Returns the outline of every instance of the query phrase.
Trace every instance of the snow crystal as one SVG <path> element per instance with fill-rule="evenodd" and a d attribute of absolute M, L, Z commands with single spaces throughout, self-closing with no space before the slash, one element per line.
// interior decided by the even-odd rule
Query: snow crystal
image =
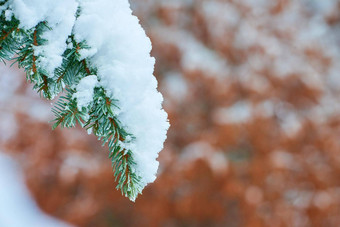
<path fill-rule="evenodd" d="M 13 15 L 13 12 L 10 10 L 6 10 L 5 13 L 5 19 L 8 21 L 10 21 Z"/>
<path fill-rule="evenodd" d="M 98 82 L 97 80 L 97 76 L 93 75 L 92 75 L 82 78 L 76 88 L 77 92 L 72 97 L 77 99 L 77 107 L 80 111 L 83 107 L 86 107 L 93 101 L 94 89 Z"/>

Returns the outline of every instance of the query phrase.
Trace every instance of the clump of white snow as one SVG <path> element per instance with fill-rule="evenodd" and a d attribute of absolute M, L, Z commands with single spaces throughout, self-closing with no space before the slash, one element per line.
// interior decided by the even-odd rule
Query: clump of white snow
<path fill-rule="evenodd" d="M 102 0 L 85 0 L 78 3 L 82 10 L 80 15 L 75 24 L 74 31 L 76 40 L 79 42 L 85 40 L 91 48 L 91 63 L 98 68 L 99 85 L 105 88 L 110 97 L 118 100 L 119 109 L 116 113 L 121 125 L 127 132 L 132 134 L 135 139 L 123 146 L 132 151 L 134 159 L 136 163 L 135 168 L 137 175 L 141 177 L 141 182 L 142 188 L 147 184 L 155 180 L 158 167 L 158 163 L 156 160 L 166 138 L 166 134 L 169 124 L 167 121 L 167 115 L 161 105 L 163 100 L 162 96 L 157 90 L 157 82 L 153 74 L 155 59 L 150 57 L 151 43 L 138 21 L 137 17 L 133 16 L 129 4 L 128 0 L 118 0 L 114 1 Z"/>
<path fill-rule="evenodd" d="M 72 97 L 77 99 L 77 107 L 80 111 L 83 107 L 86 107 L 93 101 L 94 89 L 96 86 L 98 82 L 97 80 L 97 76 L 93 75 L 92 75 L 82 78 L 76 88 L 76 92 L 77 91 Z"/>
<path fill-rule="evenodd" d="M 54 70 L 62 64 L 63 54 L 67 47 L 66 41 L 71 33 L 76 18 L 76 14 L 78 7 L 76 0 L 60 0 L 56 1 L 52 0 L 46 0 L 42 1 L 36 0 L 10 0 L 9 3 L 15 17 L 20 20 L 20 28 L 30 29 L 35 27 L 39 22 L 46 21 L 51 30 L 48 30 L 41 35 L 43 39 L 47 40 L 47 43 L 41 46 L 37 46 L 35 49 L 35 53 L 38 57 L 39 66 L 48 72 L 49 76 L 53 77 L 54 73 Z"/>

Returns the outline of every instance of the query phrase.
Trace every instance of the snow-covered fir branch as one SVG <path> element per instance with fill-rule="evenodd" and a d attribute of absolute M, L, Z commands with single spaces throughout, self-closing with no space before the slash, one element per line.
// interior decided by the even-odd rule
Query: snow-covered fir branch
<path fill-rule="evenodd" d="M 27 78 L 45 98 L 52 99 L 64 91 L 63 95 L 57 101 L 53 109 L 55 116 L 55 123 L 53 127 L 73 127 L 78 123 L 108 145 L 116 179 L 118 184 L 117 188 L 121 189 L 122 193 L 133 201 L 146 185 L 154 181 L 158 167 L 157 157 L 159 152 L 163 147 L 169 125 L 166 114 L 162 107 L 163 96 L 157 91 L 157 82 L 153 74 L 155 59 L 150 57 L 151 43 L 140 25 L 138 19 L 132 14 L 128 0 L 61 0 L 57 1 L 49 0 L 0 0 L 0 11 L 1 15 L 0 24 L 1 29 L 0 38 L 0 60 L 14 60 L 27 72 Z"/>

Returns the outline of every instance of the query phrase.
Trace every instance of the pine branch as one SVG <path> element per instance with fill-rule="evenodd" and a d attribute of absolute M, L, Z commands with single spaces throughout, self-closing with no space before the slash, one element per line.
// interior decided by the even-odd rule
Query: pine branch
<path fill-rule="evenodd" d="M 75 90 L 67 88 L 66 91 L 67 92 L 65 96 L 61 96 L 54 106 L 52 110 L 55 116 L 54 124 L 52 128 L 53 129 L 57 128 L 59 125 L 63 128 L 68 128 L 75 127 L 77 122 L 82 126 L 83 126 L 85 121 L 88 119 L 87 114 L 86 112 L 78 110 L 77 105 L 76 99 L 73 98 L 73 94 L 75 93 Z"/>
<path fill-rule="evenodd" d="M 119 101 L 112 98 L 112 91 L 107 91 L 101 80 L 96 66 L 89 57 L 82 57 L 81 52 L 87 51 L 91 49 L 84 41 L 78 42 L 73 32 L 65 37 L 65 43 L 67 47 L 61 51 L 62 61 L 52 71 L 45 68 L 46 64 L 41 63 L 46 57 L 44 52 L 50 41 L 45 34 L 52 31 L 54 27 L 50 25 L 48 21 L 41 21 L 31 28 L 21 26 L 21 22 L 12 14 L 11 1 L 3 0 L 0 4 L 0 59 L 5 62 L 13 60 L 19 67 L 24 69 L 26 73 L 26 79 L 34 85 L 33 88 L 45 98 L 52 99 L 61 93 L 65 93 L 58 98 L 52 110 L 55 116 L 54 123 L 52 128 L 61 127 L 74 127 L 78 124 L 94 134 L 98 139 L 102 141 L 103 145 L 107 144 L 109 149 L 109 157 L 112 162 L 112 166 L 117 184 L 116 188 L 121 190 L 122 194 L 134 201 L 138 195 L 149 181 L 143 180 L 141 175 L 136 171 L 137 167 L 134 157 L 134 153 L 129 148 L 129 144 L 134 142 L 136 138 L 131 134 L 125 130 L 126 121 L 124 125 L 118 120 L 119 105 Z M 97 82 L 97 85 L 91 83 L 91 89 L 82 94 L 84 88 L 80 85 L 88 78 Z M 77 3 L 79 8 L 74 12 L 76 19 L 82 15 L 81 3 Z M 86 102 L 79 101 L 85 94 Z M 90 93 L 91 100 L 87 97 Z"/>
<path fill-rule="evenodd" d="M 2 28 L 0 38 L 0 59 L 3 61 L 7 60 L 11 60 L 12 56 L 14 55 L 20 44 L 19 36 L 20 30 L 18 29 L 19 21 L 15 19 L 10 20 L 12 21 L 7 21 L 2 19 L 0 22 L 0 27 Z M 1 18 L 5 17 L 4 12 L 1 14 Z"/>
<path fill-rule="evenodd" d="M 93 134 L 97 136 L 104 144 L 108 143 L 115 178 L 118 182 L 117 189 L 120 189 L 124 195 L 134 200 L 140 191 L 138 186 L 139 178 L 131 171 L 134 164 L 131 151 L 126 152 L 120 145 L 125 139 L 128 134 L 119 126 L 119 122 L 114 115 L 114 108 L 118 108 L 111 99 L 107 97 L 103 89 L 96 89 L 93 105 L 78 111 L 77 101 L 73 96 L 77 90 L 70 88 L 78 83 L 81 78 L 91 75 L 97 71 L 89 67 L 86 59 L 80 60 L 79 50 L 88 47 L 83 43 L 77 43 L 72 36 L 70 38 L 73 48 L 67 49 L 63 55 L 63 64 L 55 70 L 55 79 L 51 76 L 47 76 L 45 71 L 37 65 L 38 56 L 35 55 L 34 48 L 42 45 L 47 41 L 40 37 L 48 28 L 45 21 L 40 23 L 33 30 L 27 31 L 18 30 L 18 20 L 7 23 L 7 30 L 3 31 L 0 37 L 1 43 L 1 48 L 0 57 L 5 60 L 10 60 L 14 59 L 26 72 L 28 80 L 34 84 L 34 88 L 46 98 L 51 99 L 56 95 L 65 89 L 66 94 L 58 99 L 52 110 L 55 116 L 53 129 L 57 128 L 59 125 L 63 128 L 75 127 L 77 123 L 83 127 L 86 127 L 88 131 L 92 130 Z M 22 42 L 18 42 L 18 34 L 13 34 L 21 32 L 21 38 Z M 6 22 L 3 14 L 1 21 Z M 17 54 L 17 57 L 10 58 L 13 54 Z"/>

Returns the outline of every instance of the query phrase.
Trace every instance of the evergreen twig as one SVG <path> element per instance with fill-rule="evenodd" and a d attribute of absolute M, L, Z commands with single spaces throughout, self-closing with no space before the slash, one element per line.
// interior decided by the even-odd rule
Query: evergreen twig
<path fill-rule="evenodd" d="M 25 70 L 27 80 L 34 84 L 34 89 L 38 91 L 42 96 L 48 99 L 52 99 L 62 92 L 65 94 L 59 97 L 52 110 L 55 116 L 53 130 L 59 126 L 68 128 L 75 127 L 77 123 L 98 137 L 103 143 L 103 145 L 108 144 L 115 179 L 118 183 L 117 188 L 121 190 L 122 194 L 134 200 L 141 191 L 140 182 L 140 178 L 134 171 L 135 162 L 131 151 L 124 148 L 124 143 L 128 143 L 133 137 L 122 128 L 120 123 L 115 115 L 115 110 L 117 110 L 116 100 L 110 99 L 102 87 L 96 87 L 94 91 L 93 103 L 78 110 L 77 99 L 73 97 L 76 92 L 76 86 L 82 78 L 91 75 L 96 75 L 97 71 L 90 63 L 89 59 L 81 59 L 79 52 L 82 49 L 88 49 L 86 43 L 77 43 L 72 34 L 68 40 L 68 46 L 63 55 L 63 61 L 60 67 L 55 70 L 53 75 L 49 75 L 38 63 L 41 56 L 35 54 L 35 48 L 43 45 L 49 40 L 43 40 L 42 35 L 50 29 L 44 20 L 32 29 L 26 30 L 19 27 L 19 21 L 13 16 L 11 20 L 7 21 L 4 10 L 0 16 L 0 51 L 0 58 L 3 62 L 14 60 L 19 66 Z M 7 1 L 2 1 L 0 5 L 4 6 Z"/>

